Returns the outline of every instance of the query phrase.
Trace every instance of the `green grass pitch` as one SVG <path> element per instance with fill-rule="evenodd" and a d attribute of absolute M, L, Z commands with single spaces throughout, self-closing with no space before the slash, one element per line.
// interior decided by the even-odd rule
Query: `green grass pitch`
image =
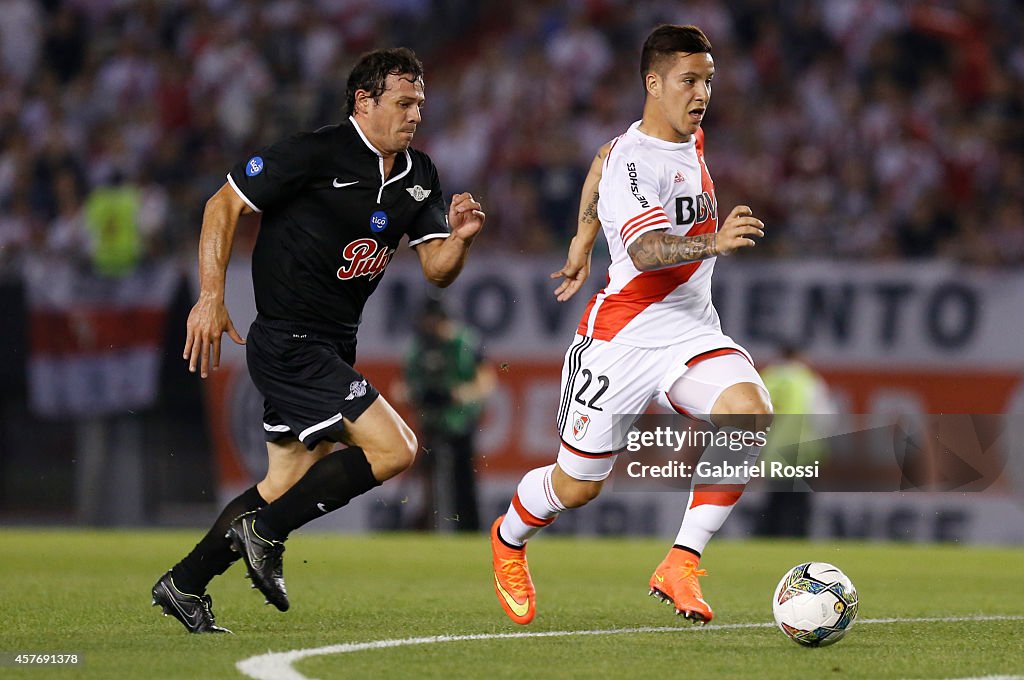
<path fill-rule="evenodd" d="M 235 663 L 254 655 L 348 643 L 430 636 L 669 627 L 669 631 L 454 641 L 318 656 L 297 661 L 292 668 L 308 678 L 595 678 L 959 678 L 1024 674 L 1024 620 L 865 623 L 865 619 L 993 616 L 1024 617 L 1024 550 L 882 544 L 781 541 L 716 541 L 705 555 L 704 593 L 716 611 L 715 624 L 770 623 L 770 596 L 781 574 L 799 561 L 832 561 L 850 576 L 861 594 L 860 619 L 845 639 L 826 649 L 801 649 L 772 627 L 695 629 L 647 594 L 647 579 L 667 546 L 665 541 L 585 538 L 539 537 L 530 545 L 530 563 L 539 594 L 537 620 L 526 628 L 507 621 L 492 592 L 488 538 L 397 534 L 358 536 L 300 532 L 289 541 L 284 566 L 293 608 L 284 614 L 264 605 L 237 564 L 210 587 L 218 622 L 234 630 L 235 636 L 188 635 L 178 623 L 150 607 L 149 589 L 158 576 L 199 538 L 199 531 L 76 531 L 3 529 L 0 568 L 0 652 L 75 653 L 84 655 L 84 665 L 73 668 L 0 667 L 3 678 L 243 678 Z"/>

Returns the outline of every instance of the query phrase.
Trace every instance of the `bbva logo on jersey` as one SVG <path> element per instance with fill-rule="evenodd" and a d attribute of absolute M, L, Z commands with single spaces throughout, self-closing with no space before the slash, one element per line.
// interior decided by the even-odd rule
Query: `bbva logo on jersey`
<path fill-rule="evenodd" d="M 717 219 L 717 204 L 716 197 L 705 191 L 695 197 L 689 196 L 677 197 L 675 203 L 677 225 L 688 225 L 692 223 L 701 224 L 709 219 Z"/>
<path fill-rule="evenodd" d="M 382 244 L 378 244 L 374 239 L 364 238 L 350 242 L 343 250 L 342 255 L 348 262 L 337 270 L 337 278 L 341 280 L 349 280 L 362 276 L 368 276 L 371 281 L 378 276 L 383 273 L 395 251 Z"/>

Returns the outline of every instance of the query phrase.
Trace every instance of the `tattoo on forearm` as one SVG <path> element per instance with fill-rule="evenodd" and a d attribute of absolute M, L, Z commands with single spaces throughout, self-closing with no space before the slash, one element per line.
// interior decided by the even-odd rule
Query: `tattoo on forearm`
<path fill-rule="evenodd" d="M 644 234 L 629 246 L 628 252 L 637 268 L 643 271 L 689 262 L 703 260 L 717 255 L 716 232 L 690 237 L 678 237 L 659 231 Z"/>
<path fill-rule="evenodd" d="M 581 219 L 585 223 L 593 223 L 598 219 L 597 212 L 597 205 L 599 197 L 599 193 L 595 190 L 592 194 L 591 199 L 584 211 Z"/>

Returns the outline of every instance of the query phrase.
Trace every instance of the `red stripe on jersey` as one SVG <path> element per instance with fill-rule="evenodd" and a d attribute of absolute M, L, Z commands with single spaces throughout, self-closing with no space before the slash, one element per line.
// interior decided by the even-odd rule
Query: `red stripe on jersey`
<path fill-rule="evenodd" d="M 721 348 L 719 349 L 711 350 L 698 354 L 685 362 L 687 367 L 692 367 L 702 362 L 713 358 L 730 354 L 737 354 L 741 356 L 749 362 L 750 360 L 747 355 L 735 348 Z"/>
<path fill-rule="evenodd" d="M 693 491 L 692 500 L 689 507 L 692 508 L 702 505 L 729 506 L 734 505 L 742 495 L 744 485 L 736 484 L 717 484 L 707 485 L 701 484 L 695 486 Z"/>
<path fill-rule="evenodd" d="M 624 233 L 630 229 L 632 225 L 650 218 L 656 213 L 660 212 L 664 215 L 664 210 L 662 206 L 658 205 L 634 216 L 626 221 L 620 229 L 620 233 Z"/>
<path fill-rule="evenodd" d="M 629 227 L 623 229 L 621 236 L 624 245 L 638 233 L 650 227 L 658 225 L 663 225 L 667 228 L 671 228 L 671 223 L 663 210 L 660 211 Z"/>
<path fill-rule="evenodd" d="M 612 140 L 607 154 L 604 160 L 604 166 L 607 167 L 610 161 L 611 156 L 612 152 L 620 139 L 624 135 L 619 135 Z"/>
<path fill-rule="evenodd" d="M 512 498 L 512 504 L 515 510 L 524 523 L 533 527 L 543 527 L 552 523 L 556 517 L 545 519 L 538 518 L 528 511 L 522 504 L 517 491 Z"/>
<path fill-rule="evenodd" d="M 605 290 L 603 289 L 592 296 L 587 305 L 582 315 L 582 318 L 577 330 L 580 335 L 586 336 L 587 320 L 599 296 L 604 294 Z M 605 288 L 610 283 L 611 279 L 610 274 L 606 274 L 606 279 Z"/>
<path fill-rule="evenodd" d="M 716 232 L 718 230 L 717 207 L 714 185 L 704 159 L 704 129 L 698 128 L 696 135 L 695 149 L 701 172 L 701 191 L 713 201 L 716 207 L 704 221 L 695 224 L 687 231 L 687 236 L 693 236 Z"/>
<path fill-rule="evenodd" d="M 594 306 L 600 294 L 600 292 L 591 297 L 582 315 L 581 320 L 577 328 L 577 333 L 580 335 L 587 336 L 588 321 Z"/>
<path fill-rule="evenodd" d="M 690 279 L 700 266 L 701 262 L 694 262 L 668 268 L 640 273 L 629 282 L 620 292 L 609 295 L 604 299 L 598 311 L 590 337 L 600 340 L 611 341 L 620 330 L 652 304 L 662 300 L 678 287 Z M 588 335 L 589 320 L 594 306 L 595 297 L 585 312 L 576 331 L 582 335 Z"/>

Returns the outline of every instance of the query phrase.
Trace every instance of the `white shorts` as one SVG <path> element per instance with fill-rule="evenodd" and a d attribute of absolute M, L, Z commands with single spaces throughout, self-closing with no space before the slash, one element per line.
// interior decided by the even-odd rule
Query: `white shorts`
<path fill-rule="evenodd" d="M 562 371 L 560 405 L 557 422 L 561 445 L 557 461 L 560 468 L 574 478 L 586 481 L 601 481 L 610 474 L 617 454 L 625 447 L 628 431 L 634 420 L 646 411 L 652 401 L 694 418 L 707 420 L 717 399 L 726 388 L 739 383 L 754 383 L 764 389 L 764 385 L 747 352 L 725 334 L 715 333 L 667 347 L 649 348 L 634 347 L 577 335 L 566 353 Z"/>

